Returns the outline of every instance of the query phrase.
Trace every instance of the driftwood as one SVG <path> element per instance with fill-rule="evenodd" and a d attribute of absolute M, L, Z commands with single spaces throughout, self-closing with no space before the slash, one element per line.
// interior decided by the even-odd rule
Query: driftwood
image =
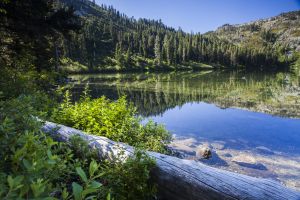
<path fill-rule="evenodd" d="M 151 175 L 153 180 L 157 183 L 159 192 L 159 198 L 169 200 L 193 200 L 224 199 L 245 199 L 282 200 L 287 199 L 296 200 L 300 200 L 300 193 L 286 187 L 275 181 L 271 180 L 252 177 L 214 168 L 194 161 L 185 160 L 153 152 L 148 152 L 149 156 L 155 159 L 157 164 Z M 96 148 L 99 152 L 99 157 L 109 159 L 120 156 L 120 152 L 123 152 L 122 156 L 126 157 L 132 155 L 134 151 L 133 148 L 125 144 L 112 141 L 104 137 L 94 136 L 86 134 L 83 132 L 75 129 L 49 122 L 46 122 L 42 130 L 48 133 L 62 141 L 67 141 L 73 135 L 79 135 L 87 141 L 91 148 Z"/>

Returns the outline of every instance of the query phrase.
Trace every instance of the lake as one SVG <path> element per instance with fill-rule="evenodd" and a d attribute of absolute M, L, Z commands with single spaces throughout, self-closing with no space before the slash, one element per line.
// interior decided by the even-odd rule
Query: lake
<path fill-rule="evenodd" d="M 70 76 L 74 101 L 78 99 L 86 84 L 88 84 L 93 98 L 104 95 L 113 100 L 125 94 L 128 100 L 136 106 L 138 115 L 145 117 L 144 122 L 151 119 L 158 123 L 162 123 L 174 136 L 174 142 L 169 146 L 179 152 L 184 159 L 193 159 L 220 168 L 254 176 L 270 178 L 277 180 L 291 187 L 300 188 L 300 77 L 294 74 L 285 72 L 266 72 L 224 71 L 201 71 L 197 72 L 190 71 L 186 72 L 154 73 L 129 73 L 109 74 L 75 75 Z M 213 159 L 206 160 L 197 158 L 196 151 L 203 146 L 207 146 L 213 150 Z"/>

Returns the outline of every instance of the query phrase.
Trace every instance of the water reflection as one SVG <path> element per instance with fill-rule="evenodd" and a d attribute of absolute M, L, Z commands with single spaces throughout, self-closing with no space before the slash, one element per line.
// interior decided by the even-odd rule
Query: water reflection
<path fill-rule="evenodd" d="M 161 73 L 157 74 L 153 73 L 143 74 L 142 73 L 82 75 L 75 75 L 70 77 L 76 81 L 74 90 L 75 100 L 83 89 L 85 83 L 89 83 L 94 97 L 105 95 L 113 99 L 117 98 L 121 95 L 127 95 L 128 99 L 138 108 L 138 112 L 143 116 L 154 116 L 163 114 L 167 110 L 179 106 L 189 102 L 203 102 L 213 103 L 223 108 L 232 107 L 237 107 L 289 117 L 300 117 L 300 78 L 290 73 L 270 73 L 266 74 L 260 73 L 232 72 L 224 71 L 206 71 L 204 72 L 185 72 Z"/>
<path fill-rule="evenodd" d="M 174 109 L 167 111 L 161 116 L 152 117 L 155 122 L 166 124 L 168 130 L 180 137 L 182 136 L 195 138 L 199 140 L 206 140 L 211 142 L 216 141 L 223 141 L 223 145 L 238 150 L 252 150 L 253 148 L 262 146 L 272 150 L 272 152 L 279 151 L 300 156 L 300 120 L 276 117 L 271 115 L 232 108 L 225 109 L 221 109 L 212 104 L 202 103 L 188 103 L 180 107 L 175 107 Z"/>
<path fill-rule="evenodd" d="M 300 77 L 290 73 L 261 73 L 249 73 L 242 71 L 205 71 L 201 72 L 144 73 L 108 74 L 84 75 L 77 75 L 71 76 L 73 87 L 72 91 L 75 102 L 88 82 L 93 98 L 104 95 L 112 99 L 116 99 L 123 94 L 137 107 L 137 113 L 145 117 L 152 118 L 157 122 L 165 124 L 168 130 L 177 135 L 177 140 L 172 145 L 186 154 L 189 159 L 194 159 L 198 147 L 206 143 L 210 145 L 214 152 L 213 160 L 201 161 L 214 166 L 250 175 L 277 179 L 294 188 L 300 188 L 300 119 L 292 119 L 300 117 Z"/>

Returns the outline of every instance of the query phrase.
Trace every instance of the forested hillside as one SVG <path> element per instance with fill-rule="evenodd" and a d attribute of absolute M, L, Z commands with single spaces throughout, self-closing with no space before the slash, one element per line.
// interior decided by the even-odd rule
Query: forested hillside
<path fill-rule="evenodd" d="M 112 7 L 108 7 L 105 5 L 99 6 L 94 3 L 87 0 L 59 0 L 65 6 L 74 7 L 75 13 L 82 18 L 83 29 L 81 33 L 72 35 L 68 40 L 61 41 L 61 56 L 63 64 L 69 71 L 73 71 L 130 70 L 144 70 L 151 69 L 155 70 L 166 69 L 183 69 L 211 67 L 257 68 L 265 68 L 286 67 L 293 58 L 285 56 L 288 50 L 286 46 L 279 44 L 275 46 L 265 45 L 263 41 L 259 41 L 260 45 L 242 45 L 215 34 L 186 33 L 181 30 L 176 30 L 165 25 L 160 21 L 144 19 L 138 19 L 131 18 L 121 13 Z M 268 32 L 264 33 L 268 41 Z"/>

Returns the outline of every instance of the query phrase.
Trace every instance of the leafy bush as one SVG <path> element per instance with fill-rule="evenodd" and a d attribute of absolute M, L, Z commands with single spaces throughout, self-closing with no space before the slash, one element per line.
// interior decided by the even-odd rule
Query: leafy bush
<path fill-rule="evenodd" d="M 95 135 L 104 136 L 116 141 L 123 142 L 136 147 L 141 147 L 142 149 L 155 151 L 165 153 L 166 149 L 165 145 L 171 140 L 171 136 L 162 125 L 158 125 L 150 121 L 150 122 L 145 125 L 141 125 L 141 119 L 136 116 L 136 109 L 126 101 L 125 96 L 116 101 L 111 101 L 103 97 L 96 99 L 91 99 L 85 94 L 80 101 L 73 104 L 70 101 L 70 96 L 67 90 L 64 101 L 59 109 L 55 111 L 53 117 L 56 122 L 82 130 Z"/>
<path fill-rule="evenodd" d="M 105 173 L 105 182 L 110 190 L 111 195 L 115 197 L 115 199 L 119 200 L 134 199 L 152 199 L 155 195 L 156 191 L 156 187 L 151 184 L 149 178 L 150 178 L 149 174 L 149 170 L 155 166 L 155 162 L 147 156 L 144 152 L 137 150 L 133 157 L 128 158 L 126 162 L 122 163 L 120 160 L 114 163 L 115 164 L 110 163 L 110 167 L 106 168 Z"/>
<path fill-rule="evenodd" d="M 148 181 L 150 169 L 154 166 L 154 162 L 142 153 L 137 153 L 135 157 L 129 159 L 123 162 L 116 161 L 112 163 L 106 162 L 96 163 L 97 153 L 89 149 L 86 142 L 77 136 L 71 138 L 69 142 L 65 143 L 57 142 L 40 131 L 42 123 L 33 116 L 40 115 L 45 116 L 48 114 L 35 109 L 35 105 L 39 105 L 39 102 L 33 102 L 34 97 L 26 96 L 22 96 L 19 98 L 6 101 L 0 101 L 0 172 L 0 199 L 73 199 L 77 200 L 86 199 L 111 199 L 119 197 L 123 199 L 141 199 L 150 197 L 154 195 L 153 187 Z"/>

